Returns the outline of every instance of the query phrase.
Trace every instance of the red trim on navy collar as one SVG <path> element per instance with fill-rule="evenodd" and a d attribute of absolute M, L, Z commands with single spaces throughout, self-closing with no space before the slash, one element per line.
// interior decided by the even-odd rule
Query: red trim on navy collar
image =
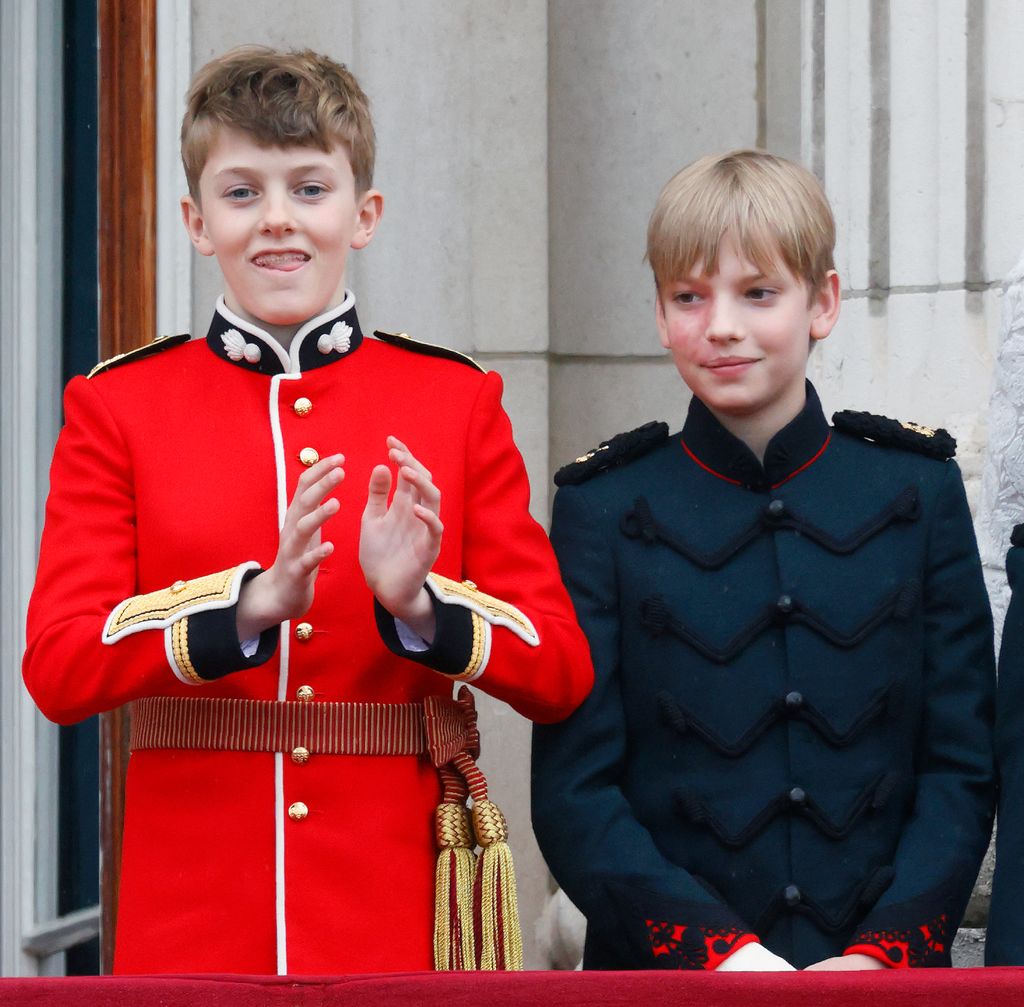
<path fill-rule="evenodd" d="M 726 476 L 721 473 L 716 471 L 705 463 L 693 452 L 682 438 L 680 438 L 680 443 L 687 455 L 701 468 L 713 476 L 733 485 L 740 486 L 744 485 L 741 481 Z"/>
<path fill-rule="evenodd" d="M 771 489 L 775 489 L 781 486 L 809 467 L 821 457 L 829 445 L 832 437 L 832 433 L 830 429 L 824 443 L 818 451 L 807 461 L 787 476 L 775 483 L 771 485 Z"/>

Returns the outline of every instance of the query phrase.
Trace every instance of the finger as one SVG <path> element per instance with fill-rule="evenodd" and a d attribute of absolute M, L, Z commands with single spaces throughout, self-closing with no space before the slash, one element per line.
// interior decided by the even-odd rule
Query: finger
<path fill-rule="evenodd" d="M 426 525 L 433 535 L 440 539 L 444 530 L 443 524 L 437 513 L 421 504 L 416 504 L 413 509 L 416 517 Z"/>
<path fill-rule="evenodd" d="M 319 546 L 304 553 L 297 559 L 296 564 L 303 575 L 307 576 L 314 572 L 324 560 L 332 554 L 334 550 L 333 542 L 323 542 Z"/>
<path fill-rule="evenodd" d="M 386 465 L 376 465 L 371 473 L 368 488 L 367 504 L 364 513 L 364 519 L 371 518 L 381 518 L 387 514 L 387 502 L 392 483 L 392 478 L 390 470 Z"/>
<path fill-rule="evenodd" d="M 436 511 L 439 510 L 441 494 L 430 478 L 430 474 L 424 470 L 418 470 L 405 466 L 400 471 L 400 475 L 415 487 L 422 502 Z"/>
<path fill-rule="evenodd" d="M 344 479 L 344 470 L 338 467 L 326 470 L 314 483 L 297 492 L 292 505 L 303 511 L 311 511 L 321 503 Z"/>
<path fill-rule="evenodd" d="M 345 460 L 343 455 L 335 454 L 322 459 L 302 473 L 298 478 L 291 502 L 294 503 L 302 493 L 333 469 L 341 469 Z"/>
<path fill-rule="evenodd" d="M 425 475 L 428 480 L 432 478 L 431 473 L 421 461 L 406 448 L 403 446 L 400 448 L 394 448 L 389 453 L 389 457 L 392 463 L 398 466 L 406 465 Z"/>
<path fill-rule="evenodd" d="M 295 525 L 295 531 L 300 540 L 308 540 L 321 528 L 326 521 L 340 510 L 340 502 L 335 498 L 331 498 L 315 509 L 298 520 Z"/>

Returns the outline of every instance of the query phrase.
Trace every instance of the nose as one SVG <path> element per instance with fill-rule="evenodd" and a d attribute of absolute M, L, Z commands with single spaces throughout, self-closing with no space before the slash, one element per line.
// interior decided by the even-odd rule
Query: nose
<path fill-rule="evenodd" d="M 290 198 L 286 192 L 270 189 L 264 195 L 262 203 L 262 213 L 260 221 L 260 229 L 262 233 L 273 234 L 291 233 L 295 226 L 295 221 Z"/>
<path fill-rule="evenodd" d="M 742 338 L 740 317 L 729 297 L 714 297 L 710 306 L 706 335 L 708 339 L 719 342 L 736 340 Z"/>

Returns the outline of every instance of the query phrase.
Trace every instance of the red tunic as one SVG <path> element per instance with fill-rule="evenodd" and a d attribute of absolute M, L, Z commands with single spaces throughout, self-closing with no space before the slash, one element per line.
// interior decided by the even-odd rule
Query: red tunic
<path fill-rule="evenodd" d="M 534 647 L 510 630 L 494 625 L 487 664 L 475 684 L 537 721 L 559 720 L 579 704 L 592 682 L 589 657 L 546 537 L 527 512 L 529 485 L 500 402 L 501 378 L 459 363 L 361 338 L 349 304 L 300 330 L 290 358 L 265 335 L 220 307 L 209 336 L 69 384 L 65 398 L 66 423 L 55 452 L 37 582 L 29 610 L 25 681 L 44 714 L 66 724 L 141 697 L 205 695 L 294 702 L 299 686 L 312 686 L 317 701 L 407 702 L 452 692 L 451 678 L 388 650 L 375 624 L 374 603 L 357 563 L 359 525 L 371 468 L 386 459 L 385 437 L 394 433 L 426 464 L 442 494 L 443 541 L 435 572 L 457 580 L 467 578 L 528 616 L 541 640 Z M 115 968 L 121 972 L 336 973 L 430 968 L 433 907 L 433 810 L 440 794 L 436 772 L 424 758 L 315 755 L 298 765 L 285 754 L 156 749 L 134 752 L 129 766 Z M 306 447 L 346 456 L 341 510 L 324 529 L 336 552 L 321 566 L 305 641 L 286 622 L 271 658 L 253 668 L 238 652 L 235 672 L 198 687 L 176 673 L 162 629 L 142 629 L 106 645 L 100 639 L 110 612 L 124 599 L 254 560 L 267 569 L 276 555 L 279 524 L 303 467 L 298 454 Z M 356 329 L 349 349 L 316 352 L 316 343 L 344 310 Z M 210 655 L 238 649 L 237 639 L 195 640 L 198 674 L 210 678 Z M 259 351 L 260 361 L 228 358 L 227 326 Z M 294 822 L 285 811 L 296 800 L 308 805 L 308 817 Z"/>

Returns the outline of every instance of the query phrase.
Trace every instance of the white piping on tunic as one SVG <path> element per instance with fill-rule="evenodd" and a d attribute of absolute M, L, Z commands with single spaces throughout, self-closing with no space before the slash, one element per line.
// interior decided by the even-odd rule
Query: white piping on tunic
<path fill-rule="evenodd" d="M 284 822 L 283 765 L 283 753 L 278 752 L 273 754 L 275 759 L 275 869 L 276 891 L 276 943 L 277 975 L 287 975 L 287 943 L 285 905 Z"/>
<path fill-rule="evenodd" d="M 285 811 L 283 787 L 283 753 L 275 753 L 275 886 L 277 969 L 279 975 L 287 974 L 287 943 L 285 909 L 285 840 L 284 823 Z M 288 504 L 288 492 L 283 437 L 280 420 L 280 385 L 282 381 L 302 377 L 296 373 L 273 376 L 270 384 L 269 415 L 274 451 L 277 488 L 278 522 L 279 530 L 283 525 Z M 290 620 L 281 623 L 280 642 L 280 661 L 277 700 L 284 703 L 287 694 L 290 650 Z"/>

